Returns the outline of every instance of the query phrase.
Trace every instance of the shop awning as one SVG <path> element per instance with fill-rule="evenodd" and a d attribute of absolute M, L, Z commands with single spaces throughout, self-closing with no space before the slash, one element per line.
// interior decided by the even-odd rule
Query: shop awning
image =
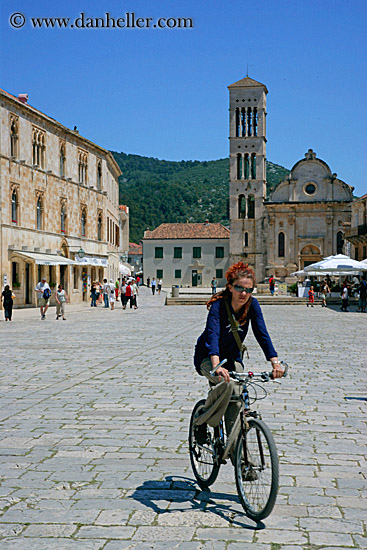
<path fill-rule="evenodd" d="M 33 261 L 39 265 L 49 265 L 53 266 L 58 265 L 74 265 L 76 262 L 68 258 L 54 254 L 46 254 L 34 252 L 22 251 L 13 251 L 13 253 L 19 256 Z"/>
<path fill-rule="evenodd" d="M 91 265 L 97 267 L 108 267 L 108 262 L 107 258 L 96 257 L 90 256 L 84 256 L 83 258 L 79 258 L 77 255 L 75 258 L 75 264 L 78 265 Z"/>

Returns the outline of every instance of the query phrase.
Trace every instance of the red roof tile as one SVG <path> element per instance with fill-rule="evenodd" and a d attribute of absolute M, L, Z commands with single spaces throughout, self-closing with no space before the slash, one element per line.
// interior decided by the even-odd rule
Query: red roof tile
<path fill-rule="evenodd" d="M 230 234 L 230 231 L 220 223 L 164 223 L 152 231 L 147 230 L 144 235 L 144 239 L 208 239 L 229 238 Z"/>

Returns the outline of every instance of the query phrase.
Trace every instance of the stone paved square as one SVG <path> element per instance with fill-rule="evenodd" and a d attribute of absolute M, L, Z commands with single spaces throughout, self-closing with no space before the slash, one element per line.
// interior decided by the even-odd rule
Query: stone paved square
<path fill-rule="evenodd" d="M 2 431 L 0 446 L 0 548 L 48 550 L 118 550 L 127 549 L 236 550 L 240 549 L 271 550 L 367 549 L 367 470 L 366 466 L 367 402 L 356 398 L 367 397 L 366 379 L 367 367 L 366 353 L 367 315 L 316 307 L 267 305 L 262 310 L 278 355 L 291 365 L 290 377 L 268 388 L 269 396 L 257 405 L 275 436 L 281 465 L 280 490 L 274 512 L 259 526 L 245 516 L 237 497 L 232 466 L 224 466 L 210 492 L 200 490 L 191 471 L 187 441 L 188 423 L 193 404 L 207 393 L 205 380 L 196 375 L 192 364 L 193 346 L 206 321 L 205 306 L 164 307 L 164 294 L 154 297 L 143 287 L 137 311 L 123 311 L 119 302 L 114 312 L 84 304 L 67 306 L 67 322 L 55 321 L 53 309 L 42 323 L 37 310 L 15 310 L 13 323 L 0 322 L 1 357 L 0 412 Z M 260 349 L 251 334 L 247 340 L 250 352 L 249 367 L 253 370 L 267 369 Z"/>

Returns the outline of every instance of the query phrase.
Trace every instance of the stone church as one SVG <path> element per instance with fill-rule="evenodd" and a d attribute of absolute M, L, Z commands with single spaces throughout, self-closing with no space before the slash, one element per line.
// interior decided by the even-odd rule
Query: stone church
<path fill-rule="evenodd" d="M 337 178 L 325 161 L 318 158 L 312 148 L 292 168 L 290 174 L 267 196 L 266 185 L 266 103 L 267 89 L 265 85 L 246 77 L 229 86 L 230 108 L 230 263 L 242 260 L 254 267 L 257 280 L 261 281 L 266 277 L 272 275 L 284 281 L 292 273 L 327 256 L 343 252 L 344 227 L 351 222 L 352 187 Z"/>

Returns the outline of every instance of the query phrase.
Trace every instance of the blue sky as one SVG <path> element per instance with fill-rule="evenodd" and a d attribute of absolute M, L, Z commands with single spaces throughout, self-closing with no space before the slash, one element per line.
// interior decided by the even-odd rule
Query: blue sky
<path fill-rule="evenodd" d="M 310 147 L 346 182 L 354 186 L 356 195 L 367 193 L 366 87 L 366 29 L 367 3 L 363 0 L 266 0 L 259 2 L 244 0 L 163 0 L 107 1 L 1 0 L 1 52 L 0 87 L 14 94 L 28 93 L 31 104 L 72 129 L 76 124 L 82 135 L 109 149 L 173 160 L 210 160 L 228 156 L 228 85 L 244 77 L 248 66 L 249 76 L 265 84 L 268 88 L 267 159 L 291 169 Z M 191 29 L 33 29 L 30 23 L 30 17 L 79 17 L 82 11 L 86 17 L 103 17 L 106 12 L 116 19 L 132 11 L 139 17 L 166 18 L 191 17 L 195 26 Z M 16 11 L 26 16 L 25 27 L 13 30 L 8 19 Z"/>

